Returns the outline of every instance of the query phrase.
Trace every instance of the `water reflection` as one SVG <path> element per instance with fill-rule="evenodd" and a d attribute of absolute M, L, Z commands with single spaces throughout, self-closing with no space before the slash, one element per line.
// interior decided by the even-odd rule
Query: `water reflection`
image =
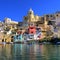
<path fill-rule="evenodd" d="M 60 45 L 44 45 L 34 44 L 30 45 L 26 44 L 7 44 L 5 45 L 0 45 L 0 60 L 60 60 Z"/>

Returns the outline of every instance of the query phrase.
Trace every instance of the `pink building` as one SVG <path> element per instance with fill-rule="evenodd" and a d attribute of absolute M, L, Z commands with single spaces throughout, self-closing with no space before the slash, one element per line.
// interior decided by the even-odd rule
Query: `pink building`
<path fill-rule="evenodd" d="M 36 32 L 36 27 L 34 26 L 29 26 L 28 30 L 29 34 L 35 34 Z"/>

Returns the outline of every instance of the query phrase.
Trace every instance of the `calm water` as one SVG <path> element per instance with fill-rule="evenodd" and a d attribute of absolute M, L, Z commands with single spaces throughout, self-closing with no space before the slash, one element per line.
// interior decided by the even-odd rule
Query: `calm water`
<path fill-rule="evenodd" d="M 14 44 L 10 45 L 12 44 L 9 44 L 5 45 L 0 45 L 0 60 L 60 60 L 60 45 L 46 45 L 32 44 L 33 45 L 29 44 L 31 45 L 25 44 Z"/>

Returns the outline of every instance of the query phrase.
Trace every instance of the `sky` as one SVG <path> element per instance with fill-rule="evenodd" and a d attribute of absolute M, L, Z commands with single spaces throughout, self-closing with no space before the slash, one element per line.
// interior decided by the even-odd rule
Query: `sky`
<path fill-rule="evenodd" d="M 32 8 L 32 10 L 33 10 L 35 15 L 43 16 L 43 15 L 47 14 L 51 14 L 57 12 L 55 11 L 60 11 L 60 0 L 0 0 L 0 21 L 3 21 L 5 17 L 11 18 L 12 20 L 17 21 L 23 21 L 23 16 L 26 16 L 30 8 Z"/>

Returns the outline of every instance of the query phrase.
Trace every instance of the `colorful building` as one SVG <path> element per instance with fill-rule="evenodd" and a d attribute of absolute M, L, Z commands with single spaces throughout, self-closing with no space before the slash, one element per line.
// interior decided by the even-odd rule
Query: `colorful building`
<path fill-rule="evenodd" d="M 28 30 L 29 34 L 36 34 L 36 27 L 34 26 L 29 26 Z"/>

